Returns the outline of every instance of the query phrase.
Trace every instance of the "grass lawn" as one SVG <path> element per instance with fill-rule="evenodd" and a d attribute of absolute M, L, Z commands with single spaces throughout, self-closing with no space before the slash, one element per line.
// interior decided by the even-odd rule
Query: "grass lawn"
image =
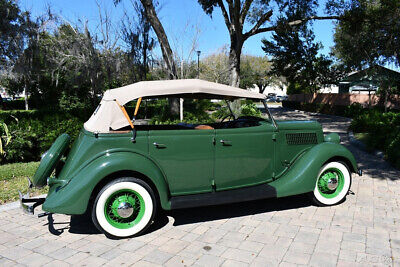
<path fill-rule="evenodd" d="M 28 183 L 26 177 L 32 177 L 36 170 L 39 165 L 39 162 L 30 162 L 28 163 L 17 163 L 1 165 L 0 168 L 0 204 L 2 204 L 13 201 L 18 200 L 18 190 L 25 194 L 28 188 Z M 47 192 L 47 187 L 39 189 L 32 189 L 32 195 L 39 195 Z"/>

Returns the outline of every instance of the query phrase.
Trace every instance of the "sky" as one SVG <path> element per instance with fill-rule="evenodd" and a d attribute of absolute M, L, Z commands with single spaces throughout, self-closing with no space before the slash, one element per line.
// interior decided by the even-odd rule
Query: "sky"
<path fill-rule="evenodd" d="M 184 58 L 191 57 L 195 59 L 197 55 L 188 53 L 192 45 L 193 36 L 199 31 L 198 35 L 197 49 L 201 51 L 201 57 L 214 53 L 225 46 L 229 47 L 229 35 L 221 13 L 217 8 L 214 12 L 212 18 L 205 14 L 201 7 L 196 0 L 159 0 L 161 7 L 159 11 L 159 17 L 164 27 L 171 44 L 175 49 L 180 51 Z M 46 7 L 50 5 L 53 11 L 74 24 L 79 20 L 88 21 L 89 26 L 94 32 L 97 28 L 99 17 L 98 7 L 95 0 L 19 0 L 20 6 L 23 10 L 30 10 L 33 16 L 37 16 L 42 14 L 46 11 Z M 324 47 L 320 52 L 323 54 L 328 54 L 333 44 L 334 23 L 330 21 L 318 21 L 313 24 L 316 38 L 316 41 L 321 42 Z M 107 12 L 109 12 L 116 25 L 119 25 L 125 10 L 131 10 L 130 0 L 122 0 L 121 4 L 115 7 L 112 0 L 97 0 Z M 259 56 L 264 56 L 261 40 L 270 37 L 270 33 L 264 33 L 250 37 L 245 43 L 243 49 L 243 54 L 247 54 Z M 154 52 L 159 56 L 161 52 L 159 48 Z M 318 12 L 322 13 L 322 7 Z M 322 6 L 324 1 L 320 1 Z"/>

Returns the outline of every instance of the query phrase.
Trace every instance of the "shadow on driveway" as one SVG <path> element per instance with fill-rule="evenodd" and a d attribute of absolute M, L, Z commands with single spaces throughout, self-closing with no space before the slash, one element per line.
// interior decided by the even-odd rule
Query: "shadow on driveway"
<path fill-rule="evenodd" d="M 160 211 L 157 216 L 154 222 L 145 233 L 146 234 L 156 231 L 164 227 L 169 221 L 169 216 L 174 219 L 174 226 L 224 219 L 252 215 L 277 211 L 295 209 L 310 206 L 311 202 L 306 195 L 299 195 L 276 199 L 269 199 L 222 205 L 184 209 L 169 211 Z M 89 214 L 85 214 L 81 215 L 72 215 L 70 221 L 71 222 L 55 222 L 52 215 L 48 215 L 48 224 L 49 232 L 55 235 L 61 235 L 67 228 L 70 233 L 81 234 L 100 234 L 100 233 L 93 223 Z"/>

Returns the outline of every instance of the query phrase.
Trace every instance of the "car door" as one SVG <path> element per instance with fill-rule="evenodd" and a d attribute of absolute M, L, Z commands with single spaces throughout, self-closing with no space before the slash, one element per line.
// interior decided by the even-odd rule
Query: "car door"
<path fill-rule="evenodd" d="M 149 131 L 149 152 L 151 157 L 156 161 L 163 171 L 167 178 L 172 196 L 181 195 L 210 192 L 212 190 L 211 183 L 213 177 L 214 159 L 214 151 L 215 149 L 213 144 L 214 130 L 198 130 L 187 129 L 183 130 L 153 130 Z"/>
<path fill-rule="evenodd" d="M 216 188 L 217 191 L 243 187 L 259 184 L 268 181 L 272 180 L 274 169 L 274 159 L 275 147 L 273 138 L 275 127 L 270 123 L 266 121 L 262 121 L 259 126 L 241 128 L 225 129 L 216 129 L 215 171 L 214 172 Z"/>

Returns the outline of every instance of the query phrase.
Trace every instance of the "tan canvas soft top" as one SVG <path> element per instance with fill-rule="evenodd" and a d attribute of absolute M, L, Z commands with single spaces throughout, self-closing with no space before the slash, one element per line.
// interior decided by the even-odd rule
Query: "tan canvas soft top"
<path fill-rule="evenodd" d="M 104 95 L 97 109 L 90 118 L 84 125 L 85 129 L 92 132 L 107 133 L 110 129 L 117 129 L 130 125 L 126 119 L 118 104 L 123 105 L 131 101 L 139 98 L 169 96 L 191 97 L 208 98 L 231 99 L 243 98 L 263 100 L 267 97 L 262 94 L 230 86 L 197 79 L 186 79 L 184 80 L 169 80 L 147 81 L 140 82 L 114 89 L 107 90 Z"/>

